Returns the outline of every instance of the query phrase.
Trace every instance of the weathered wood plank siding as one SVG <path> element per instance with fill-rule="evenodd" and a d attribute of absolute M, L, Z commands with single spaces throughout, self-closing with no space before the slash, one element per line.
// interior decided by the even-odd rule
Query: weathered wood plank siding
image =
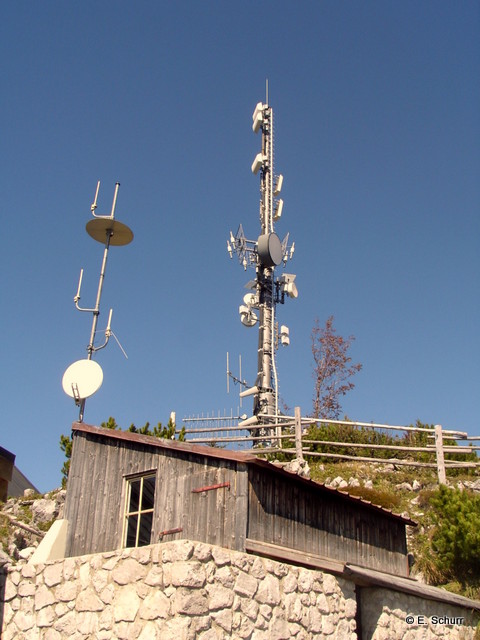
<path fill-rule="evenodd" d="M 94 434 L 76 433 L 68 484 L 65 516 L 69 523 L 67 538 L 67 555 L 72 556 L 105 551 L 119 548 L 121 544 L 126 485 L 124 478 L 150 471 L 156 472 L 156 484 L 152 541 L 187 538 L 243 551 L 246 534 L 246 515 L 247 477 L 246 464 L 239 472 L 235 461 L 211 458 L 186 452 L 163 450 L 140 443 L 108 439 Z M 195 489 L 229 482 L 227 486 L 201 492 L 191 492 Z M 160 535 L 173 529 L 182 529 L 177 533 Z M 237 492 L 240 492 L 240 509 L 236 506 Z"/>
<path fill-rule="evenodd" d="M 407 575 L 405 524 L 390 517 L 389 514 L 367 509 L 366 505 L 327 491 L 323 492 L 276 473 L 249 466 L 249 487 L 248 538 L 320 555 L 326 557 L 400 575 Z"/>
<path fill-rule="evenodd" d="M 78 423 L 74 427 L 73 450 L 64 517 L 70 522 L 67 537 L 67 555 L 71 556 L 112 550 L 121 547 L 127 478 L 149 472 L 155 473 L 156 481 L 151 542 L 190 539 L 241 551 L 245 550 L 247 537 L 250 544 L 264 543 L 370 568 L 400 575 L 408 575 L 405 525 L 412 522 L 337 491 L 287 473 L 252 455 L 157 439 L 137 434 L 100 429 Z"/>
<path fill-rule="evenodd" d="M 124 476 L 157 469 L 158 463 L 157 457 L 142 444 L 126 447 L 124 443 L 113 440 L 100 440 L 95 436 L 76 434 L 74 440 L 65 509 L 65 516 L 69 523 L 67 537 L 67 555 L 71 556 L 106 551 L 121 547 L 122 521 L 125 497 Z"/>
<path fill-rule="evenodd" d="M 158 490 L 156 497 L 156 514 L 154 536 L 157 542 L 160 532 L 180 528 L 181 532 L 165 536 L 165 540 L 188 538 L 234 549 L 242 549 L 242 538 L 238 536 L 241 520 L 236 504 L 236 478 L 237 474 L 236 463 L 219 459 L 208 459 L 204 457 L 167 451 L 159 455 L 161 469 Z M 225 484 L 230 485 L 198 492 L 201 488 Z M 245 537 L 245 527 L 243 527 L 243 541 Z"/>

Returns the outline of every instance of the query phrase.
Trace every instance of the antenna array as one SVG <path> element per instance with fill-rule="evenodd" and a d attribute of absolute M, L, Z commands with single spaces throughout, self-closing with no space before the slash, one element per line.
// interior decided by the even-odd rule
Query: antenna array
<path fill-rule="evenodd" d="M 283 273 L 280 277 L 276 276 L 275 269 L 292 258 L 294 251 L 294 242 L 289 246 L 289 233 L 281 241 L 274 228 L 282 216 L 283 201 L 279 196 L 283 183 L 283 176 L 274 174 L 273 109 L 269 106 L 267 97 L 267 103 L 257 103 L 252 117 L 254 134 L 261 131 L 261 151 L 256 155 L 251 168 L 253 175 L 260 175 L 260 234 L 256 240 L 246 239 L 241 223 L 235 236 L 231 232 L 226 246 L 231 258 L 236 254 L 240 263 L 244 268 L 253 267 L 256 273 L 255 279 L 248 282 L 246 288 L 250 291 L 243 297 L 243 304 L 239 306 L 240 319 L 243 325 L 248 327 L 259 326 L 258 350 L 258 371 L 255 383 L 249 390 L 242 392 L 241 396 L 254 395 L 253 416 L 238 425 L 272 425 L 277 421 L 278 411 L 278 383 L 275 359 L 275 355 L 279 340 L 284 346 L 288 345 L 290 340 L 288 327 L 283 324 L 279 333 L 275 320 L 276 304 L 285 302 L 285 297 L 298 298 L 298 293 L 294 274 Z M 266 428 L 259 435 L 265 435 L 272 430 Z"/>
<path fill-rule="evenodd" d="M 100 314 L 100 305 L 108 255 L 110 246 L 123 246 L 129 244 L 133 239 L 133 233 L 127 225 L 115 220 L 115 214 L 116 202 L 120 183 L 116 182 L 112 207 L 110 215 L 104 216 L 95 214 L 100 185 L 98 180 L 94 201 L 90 208 L 94 219 L 89 221 L 86 225 L 86 232 L 95 240 L 105 245 L 100 273 L 95 306 L 91 308 L 83 308 L 79 305 L 83 275 L 83 270 L 81 268 L 77 291 L 74 300 L 75 306 L 79 311 L 92 313 L 92 324 L 89 342 L 87 348 L 87 358 L 75 362 L 67 368 L 63 376 L 62 385 L 65 392 L 75 400 L 75 404 L 80 407 L 79 412 L 79 422 L 83 421 L 86 398 L 94 394 L 101 386 L 103 379 L 103 373 L 100 366 L 92 360 L 94 353 L 106 347 L 112 334 L 117 339 L 111 328 L 113 309 L 110 309 L 108 321 L 103 344 L 96 346 L 95 341 L 97 330 L 98 318 Z M 120 344 L 121 351 L 126 355 Z"/>

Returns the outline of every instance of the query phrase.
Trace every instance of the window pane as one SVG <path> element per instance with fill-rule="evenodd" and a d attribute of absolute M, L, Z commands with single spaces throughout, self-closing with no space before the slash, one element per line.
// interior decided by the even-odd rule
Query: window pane
<path fill-rule="evenodd" d="M 128 499 L 125 515 L 124 546 L 129 547 L 147 545 L 151 543 L 151 538 L 153 523 L 153 518 L 155 491 L 155 475 L 152 471 L 143 476 L 137 476 L 127 481 Z"/>
<path fill-rule="evenodd" d="M 138 480 L 130 481 L 130 495 L 129 512 L 134 512 L 139 511 L 140 499 L 140 486 L 141 482 L 139 478 Z"/>
<path fill-rule="evenodd" d="M 126 547 L 136 547 L 136 540 L 137 522 L 138 516 L 136 515 L 134 516 L 129 516 L 127 526 Z"/>
<path fill-rule="evenodd" d="M 144 478 L 143 485 L 142 505 L 141 509 L 143 511 L 154 508 L 154 502 L 155 480 L 155 476 L 149 476 L 151 477 Z"/>
<path fill-rule="evenodd" d="M 151 535 L 153 519 L 153 513 L 141 513 L 140 520 L 140 529 L 139 533 L 138 546 L 150 545 L 151 539 Z"/>

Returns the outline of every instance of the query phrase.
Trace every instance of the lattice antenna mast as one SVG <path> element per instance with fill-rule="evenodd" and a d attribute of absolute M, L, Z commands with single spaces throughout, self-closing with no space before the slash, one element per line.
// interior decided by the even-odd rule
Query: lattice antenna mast
<path fill-rule="evenodd" d="M 245 295 L 239 310 L 241 322 L 246 326 L 251 327 L 259 323 L 258 352 L 258 369 L 255 385 L 246 391 L 241 392 L 241 396 L 254 395 L 253 416 L 242 423 L 243 425 L 268 424 L 275 422 L 278 414 L 278 388 L 275 355 L 278 337 L 283 345 L 289 345 L 289 328 L 282 325 L 279 336 L 275 320 L 275 308 L 277 303 L 284 303 L 285 295 L 294 298 L 298 297 L 298 291 L 294 282 L 296 275 L 284 273 L 281 277 L 276 277 L 274 269 L 292 257 L 295 245 L 288 246 L 289 233 L 281 242 L 273 226 L 281 218 L 283 207 L 283 200 L 278 197 L 282 188 L 283 176 L 274 174 L 273 110 L 268 104 L 258 103 L 252 116 L 253 122 L 252 128 L 255 133 L 261 132 L 261 151 L 257 154 L 251 167 L 254 174 L 260 174 L 260 221 L 261 231 L 257 241 L 247 240 L 241 224 L 235 236 L 231 233 L 226 247 L 231 257 L 236 253 L 245 270 L 250 266 L 255 268 L 256 278 L 245 286 L 253 291 Z"/>
<path fill-rule="evenodd" d="M 75 306 L 79 311 L 92 313 L 92 323 L 89 342 L 87 346 L 87 358 L 74 363 L 66 370 L 63 380 L 63 387 L 66 393 L 74 398 L 76 404 L 80 407 L 79 414 L 79 422 L 83 421 L 85 405 L 85 399 L 97 391 L 103 380 L 103 373 L 97 363 L 91 362 L 95 352 L 100 350 L 107 346 L 111 335 L 115 336 L 111 328 L 113 309 L 110 310 L 104 341 L 101 345 L 95 347 L 95 341 L 100 310 L 100 305 L 109 250 L 111 246 L 121 246 L 129 244 L 133 239 L 133 233 L 127 225 L 115 220 L 115 209 L 120 183 L 116 183 L 111 212 L 109 215 L 96 215 L 96 211 L 100 185 L 98 180 L 94 201 L 90 208 L 94 219 L 89 221 L 86 226 L 87 233 L 95 240 L 105 245 L 104 249 L 95 304 L 94 308 L 84 308 L 79 305 L 83 275 L 83 270 L 81 268 L 77 291 L 74 300 Z M 119 345 L 124 354 L 123 348 Z"/>

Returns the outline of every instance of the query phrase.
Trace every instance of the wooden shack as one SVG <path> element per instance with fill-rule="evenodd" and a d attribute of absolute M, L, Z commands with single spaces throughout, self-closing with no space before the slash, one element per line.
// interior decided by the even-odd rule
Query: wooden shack
<path fill-rule="evenodd" d="M 66 557 L 101 552 L 119 548 L 185 538 L 230 548 L 294 560 L 300 554 L 323 559 L 325 568 L 335 569 L 348 563 L 402 576 L 408 576 L 407 552 L 405 527 L 416 523 L 349 494 L 290 473 L 249 453 L 231 451 L 73 423 L 73 447 L 64 516 L 68 522 Z"/>

